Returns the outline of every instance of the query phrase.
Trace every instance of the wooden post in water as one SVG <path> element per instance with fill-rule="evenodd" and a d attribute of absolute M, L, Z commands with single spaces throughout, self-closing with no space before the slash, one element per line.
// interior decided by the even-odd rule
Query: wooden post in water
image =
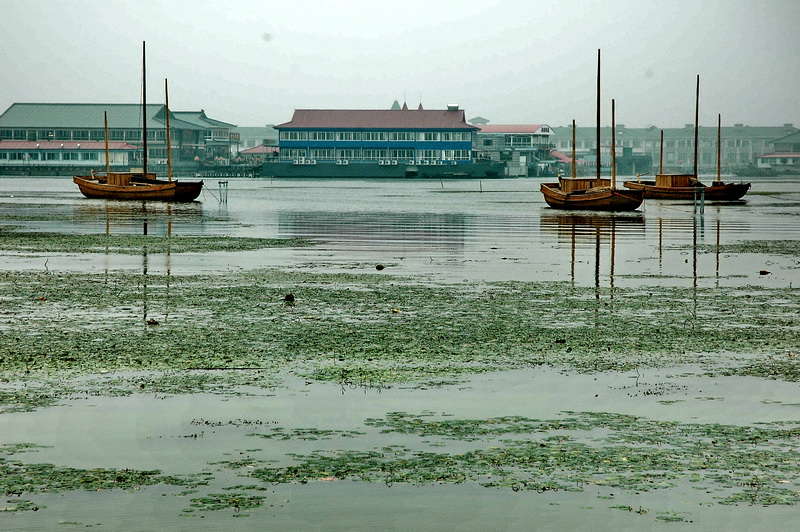
<path fill-rule="evenodd" d="M 664 141 L 664 132 L 662 129 L 660 132 L 660 157 L 659 170 L 659 174 L 663 174 L 663 163 Z"/>

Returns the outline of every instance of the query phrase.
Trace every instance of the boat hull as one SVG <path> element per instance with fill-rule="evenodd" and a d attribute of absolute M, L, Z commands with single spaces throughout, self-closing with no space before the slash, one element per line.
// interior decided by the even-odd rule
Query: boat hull
<path fill-rule="evenodd" d="M 177 180 L 173 181 L 161 180 L 149 176 L 153 176 L 156 174 L 148 174 L 148 177 L 136 176 L 132 176 L 132 182 L 146 184 L 163 184 L 176 183 L 176 187 L 174 197 L 169 201 L 180 202 L 190 202 L 196 200 L 201 193 L 204 183 L 203 181 L 185 181 Z"/>
<path fill-rule="evenodd" d="M 73 181 L 79 188 L 82 194 L 87 198 L 96 199 L 137 200 L 164 201 L 175 201 L 177 183 L 153 184 L 142 184 L 118 185 L 112 184 L 96 179 L 74 176 Z"/>
<path fill-rule="evenodd" d="M 700 197 L 702 191 L 705 201 L 735 201 L 741 199 L 751 187 L 751 183 L 731 183 L 713 184 L 709 186 L 685 187 L 670 187 L 656 186 L 654 181 L 627 181 L 623 183 L 627 189 L 642 191 L 646 199 L 685 200 L 693 200 Z"/>
<path fill-rule="evenodd" d="M 643 196 L 641 191 L 619 189 L 604 187 L 566 192 L 561 189 L 558 183 L 543 183 L 540 189 L 547 204 L 553 208 L 571 210 L 616 211 L 634 211 L 642 204 Z"/>

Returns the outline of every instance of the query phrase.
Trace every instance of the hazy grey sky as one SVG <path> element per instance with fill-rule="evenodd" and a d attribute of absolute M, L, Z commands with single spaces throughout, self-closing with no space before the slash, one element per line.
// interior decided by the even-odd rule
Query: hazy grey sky
<path fill-rule="evenodd" d="M 701 125 L 715 125 L 717 113 L 722 113 L 723 124 L 780 125 L 789 121 L 800 127 L 800 0 L 546 0 L 407 0 L 399 3 L 374 0 L 212 0 L 0 0 L 0 113 L 14 102 L 138 103 L 141 77 L 141 41 L 147 41 L 148 102 L 163 101 L 163 79 L 169 78 L 170 106 L 176 110 L 205 109 L 210 117 L 247 127 L 289 121 L 295 108 L 384 109 L 395 99 L 428 108 L 441 108 L 458 102 L 469 117 L 482 116 L 494 123 L 531 123 L 595 125 L 596 49 L 602 49 L 603 122 L 610 125 L 610 100 L 616 98 L 617 122 L 632 127 L 679 127 L 694 121 L 695 76 L 701 75 Z"/>

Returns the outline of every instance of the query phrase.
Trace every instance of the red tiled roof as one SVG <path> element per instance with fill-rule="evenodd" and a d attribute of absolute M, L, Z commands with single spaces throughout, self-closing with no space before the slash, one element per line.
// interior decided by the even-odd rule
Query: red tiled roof
<path fill-rule="evenodd" d="M 555 159 L 561 162 L 572 162 L 572 158 L 556 150 L 551 150 L 549 155 Z M 576 159 L 576 163 L 582 163 L 586 161 L 580 159 Z"/>
<path fill-rule="evenodd" d="M 278 147 L 272 146 L 259 145 L 255 147 L 243 150 L 239 153 L 243 154 L 252 155 L 268 153 L 274 153 L 278 152 Z"/>
<path fill-rule="evenodd" d="M 83 141 L 79 142 L 73 141 L 8 141 L 4 140 L 0 142 L 0 150 L 62 150 L 105 150 L 105 141 Z M 138 147 L 124 142 L 108 142 L 109 150 L 135 150 L 139 149 Z"/>
<path fill-rule="evenodd" d="M 479 133 L 494 133 L 517 134 L 523 134 L 540 133 L 542 125 L 532 124 L 528 125 L 524 124 L 520 125 L 491 125 L 487 124 L 477 126 L 479 129 Z"/>
<path fill-rule="evenodd" d="M 477 127 L 466 123 L 464 111 L 460 110 L 366 110 L 326 110 L 301 109 L 295 110 L 292 121 L 275 126 L 276 129 L 306 129 L 310 128 L 365 129 L 445 129 L 476 130 Z"/>

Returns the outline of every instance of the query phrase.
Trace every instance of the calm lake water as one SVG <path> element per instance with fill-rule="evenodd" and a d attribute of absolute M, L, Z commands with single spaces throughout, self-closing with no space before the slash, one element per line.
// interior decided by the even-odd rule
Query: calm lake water
<path fill-rule="evenodd" d="M 182 205 L 91 200 L 83 198 L 69 178 L 0 178 L 0 223 L 24 230 L 87 234 L 143 234 L 146 221 L 148 235 L 216 235 L 268 238 L 306 238 L 318 243 L 312 247 L 233 253 L 149 255 L 150 273 L 207 274 L 270 267 L 319 272 L 376 273 L 375 265 L 385 265 L 384 273 L 423 278 L 431 282 L 492 281 L 567 281 L 583 286 L 624 287 L 645 285 L 797 287 L 800 282 L 800 257 L 720 252 L 718 247 L 746 241 L 795 240 L 800 236 L 800 176 L 754 179 L 751 191 L 740 204 L 697 204 L 648 201 L 639 212 L 622 214 L 566 213 L 547 208 L 539 191 L 540 179 L 467 181 L 389 180 L 290 180 L 228 179 L 227 202 L 216 180 L 209 180 L 200 202 Z M 798 384 L 745 378 L 675 377 L 688 368 L 672 368 L 633 374 L 573 375 L 542 367 L 475 377 L 457 385 L 426 389 L 411 386 L 371 389 L 291 380 L 275 390 L 252 389 L 247 396 L 201 395 L 106 397 L 76 397 L 57 407 L 0 416 L 0 443 L 32 442 L 53 447 L 14 456 L 15 460 L 83 468 L 105 467 L 159 469 L 171 474 L 214 471 L 218 487 L 251 482 L 212 467 L 209 462 L 246 458 L 287 462 L 287 454 L 348 447 L 348 441 L 259 440 L 253 427 L 230 424 L 205 429 L 195 421 L 257 420 L 282 426 L 343 430 L 363 429 L 363 420 L 393 412 L 445 412 L 461 419 L 513 415 L 549 419 L 564 411 L 604 411 L 691 423 L 752 423 L 797 419 Z M 29 497 L 47 506 L 46 511 L 0 514 L 1 530 L 68 530 L 91 527 L 103 530 L 443 530 L 716 530 L 789 529 L 796 521 L 797 507 L 697 505 L 692 485 L 634 495 L 596 486 L 579 493 L 544 494 L 485 488 L 474 484 L 422 486 L 320 481 L 269 487 L 266 506 L 252 511 L 248 518 L 232 519 L 232 512 L 209 512 L 190 518 L 179 516 L 189 503 L 181 488 L 158 486 L 135 491 L 69 492 Z M 142 257 L 98 254 L 41 254 L 1 252 L 0 270 L 48 270 L 97 271 L 142 268 Z M 611 507 L 615 504 L 680 510 L 692 522 L 665 523 Z M 367 447 L 400 444 L 438 450 L 424 442 L 372 432 L 359 441 Z M 449 442 L 448 452 L 469 449 L 469 442 Z M 682 402 L 679 406 L 661 401 L 664 397 Z"/>
<path fill-rule="evenodd" d="M 568 213 L 548 208 L 539 191 L 540 179 L 460 180 L 287 180 L 229 179 L 227 193 L 222 191 L 218 180 L 208 180 L 200 202 L 176 205 L 84 199 L 69 178 L 0 178 L 0 207 L 8 222 L 28 230 L 99 234 L 143 233 L 146 223 L 149 235 L 218 235 L 267 238 L 306 238 L 319 243 L 311 248 L 264 250 L 236 254 L 235 262 L 228 253 L 183 254 L 169 259 L 172 273 L 208 273 L 260 267 L 308 268 L 317 271 L 367 271 L 382 263 L 391 274 L 427 276 L 436 281 L 567 280 L 581 285 L 630 286 L 657 278 L 659 284 L 707 286 L 732 285 L 788 286 L 800 282 L 796 257 L 750 256 L 745 260 L 734 254 L 716 252 L 718 246 L 750 240 L 794 240 L 800 232 L 800 176 L 755 179 L 746 200 L 734 204 L 648 201 L 636 213 Z M 129 256 L 53 256 L 44 258 L 3 254 L 0 269 L 41 269 L 47 258 L 48 268 L 87 271 L 122 268 L 141 269 L 141 259 Z M 165 271 L 167 263 L 151 256 L 148 267 L 153 274 Z"/>

